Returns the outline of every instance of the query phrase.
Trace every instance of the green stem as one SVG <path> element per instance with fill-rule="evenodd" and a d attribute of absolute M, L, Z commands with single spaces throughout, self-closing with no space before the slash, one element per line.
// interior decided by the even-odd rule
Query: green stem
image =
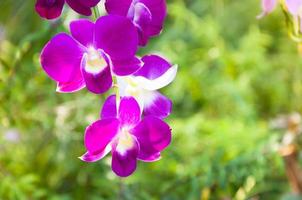
<path fill-rule="evenodd" d="M 99 6 L 96 6 L 93 8 L 93 12 L 94 20 L 96 20 L 100 17 L 100 13 L 98 7 Z"/>
<path fill-rule="evenodd" d="M 119 109 L 120 99 L 120 95 L 119 88 L 117 83 L 117 79 L 116 76 L 111 77 L 113 78 L 113 83 L 115 88 L 116 100 L 116 109 L 118 110 Z"/>

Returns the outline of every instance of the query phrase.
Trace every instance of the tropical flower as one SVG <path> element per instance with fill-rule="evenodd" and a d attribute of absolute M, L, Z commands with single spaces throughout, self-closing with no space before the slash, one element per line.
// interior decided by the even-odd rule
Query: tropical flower
<path fill-rule="evenodd" d="M 137 28 L 139 35 L 140 41 L 139 39 L 139 44 L 143 46 L 147 44 L 149 38 L 157 35 L 161 32 L 165 18 L 167 14 L 166 8 L 166 4 L 165 0 L 106 0 L 105 5 L 106 10 L 110 14 L 114 14 L 126 16 L 133 21 Z"/>
<path fill-rule="evenodd" d="M 272 12 L 275 8 L 278 2 L 278 0 L 262 0 L 262 13 L 256 17 L 259 19 L 262 18 Z"/>
<path fill-rule="evenodd" d="M 84 144 L 87 150 L 87 151 L 81 158 L 83 161 L 90 162 L 98 161 L 111 151 L 112 153 L 112 169 L 118 176 L 125 177 L 130 175 L 136 170 L 137 160 L 148 162 L 156 161 L 160 159 L 160 152 L 166 148 L 171 143 L 171 129 L 165 122 L 158 118 L 152 116 L 148 116 L 141 120 L 140 118 L 141 114 L 139 106 L 133 97 L 123 97 L 120 102 L 118 112 L 115 102 L 115 96 L 111 96 L 106 100 L 101 113 L 101 119 L 87 127 L 84 138 Z"/>
<path fill-rule="evenodd" d="M 177 65 L 173 66 L 167 61 L 159 56 L 153 55 L 148 55 L 141 58 L 142 63 L 143 61 L 143 65 L 138 71 L 131 75 L 122 77 L 118 76 L 117 78 L 118 84 L 120 91 L 120 96 L 131 96 L 135 98 L 139 105 L 141 110 L 145 116 L 150 115 L 155 116 L 159 118 L 165 118 L 171 113 L 172 109 L 172 101 L 160 93 L 155 91 L 166 86 L 171 83 L 174 79 L 176 75 L 177 71 Z"/>
<path fill-rule="evenodd" d="M 61 15 L 65 2 L 75 11 L 83 15 L 89 16 L 92 14 L 91 9 L 92 7 L 96 6 L 99 2 L 101 0 L 37 0 L 36 3 L 35 8 L 38 14 L 43 18 L 49 19 L 53 19 L 58 17 Z"/>
<path fill-rule="evenodd" d="M 111 71 L 120 76 L 128 75 L 138 70 L 141 65 L 141 61 L 135 57 L 138 44 L 138 39 L 135 27 L 130 20 L 124 17 L 115 15 L 101 17 L 94 23 L 85 19 L 73 21 L 70 25 L 71 36 L 65 33 L 60 33 L 53 37 L 45 46 L 41 54 L 41 64 L 48 76 L 57 82 L 57 92 L 74 92 L 79 90 L 86 86 L 89 91 L 98 94 L 105 92 L 112 86 L 112 78 Z"/>

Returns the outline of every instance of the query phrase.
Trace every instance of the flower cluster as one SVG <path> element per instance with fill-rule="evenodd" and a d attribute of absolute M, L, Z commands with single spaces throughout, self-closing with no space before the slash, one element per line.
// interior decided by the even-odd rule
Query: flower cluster
<path fill-rule="evenodd" d="M 259 19 L 269 14 L 274 11 L 278 4 L 280 4 L 280 5 L 283 10 L 286 17 L 285 19 L 286 19 L 290 35 L 293 40 L 299 43 L 301 42 L 302 38 L 302 11 L 301 13 L 302 7 L 302 0 L 262 0 L 262 13 L 256 17 Z"/>
<path fill-rule="evenodd" d="M 136 169 L 137 160 L 152 162 L 160 159 L 161 153 L 171 142 L 171 129 L 164 119 L 170 115 L 172 108 L 172 101 L 157 91 L 171 83 L 175 78 L 178 68 L 162 57 L 157 55 L 147 55 L 140 57 L 136 55 L 139 47 L 147 45 L 150 38 L 159 35 L 162 30 L 166 14 L 166 0 L 106 0 L 104 4 L 107 15 L 99 17 L 95 22 L 88 19 L 78 19 L 70 23 L 70 34 L 64 33 L 57 34 L 46 44 L 41 53 L 40 59 L 42 67 L 48 76 L 57 83 L 57 92 L 66 93 L 76 92 L 86 87 L 89 92 L 96 94 L 102 94 L 115 87 L 117 93 L 109 96 L 104 103 L 99 119 L 86 128 L 84 139 L 84 144 L 87 151 L 80 159 L 87 162 L 94 162 L 100 160 L 111 151 L 112 155 L 112 169 L 118 176 L 125 177 L 131 175 Z M 36 10 L 43 18 L 52 19 L 60 16 L 65 0 L 36 0 Z M 78 13 L 89 16 L 93 9 L 97 9 L 98 0 L 66 0 L 67 4 Z"/>

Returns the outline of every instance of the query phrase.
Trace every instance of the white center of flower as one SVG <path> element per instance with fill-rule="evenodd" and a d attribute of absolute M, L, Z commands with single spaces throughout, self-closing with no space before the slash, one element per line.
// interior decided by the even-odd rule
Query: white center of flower
<path fill-rule="evenodd" d="M 126 151 L 134 147 L 135 142 L 133 138 L 129 132 L 130 131 L 126 128 L 122 128 L 119 134 L 118 138 L 118 142 L 116 148 L 117 151 L 122 155 L 126 153 Z"/>
<path fill-rule="evenodd" d="M 134 78 L 130 77 L 126 77 L 125 80 L 127 84 L 126 89 L 125 87 L 125 92 L 126 94 L 134 97 L 138 97 L 139 96 L 141 92 L 141 87 L 140 89 L 139 84 Z"/>
<path fill-rule="evenodd" d="M 100 72 L 105 68 L 107 67 L 107 63 L 103 56 L 102 56 L 100 52 L 92 47 L 90 47 L 87 52 L 86 57 L 85 70 L 90 73 L 96 74 Z"/>

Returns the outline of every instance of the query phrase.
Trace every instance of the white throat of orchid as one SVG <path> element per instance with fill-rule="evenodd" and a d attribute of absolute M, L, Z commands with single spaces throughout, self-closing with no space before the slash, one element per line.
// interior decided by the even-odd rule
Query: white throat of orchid
<path fill-rule="evenodd" d="M 124 79 L 126 83 L 125 93 L 129 95 L 134 97 L 138 97 L 141 92 L 142 88 L 140 87 L 138 82 L 136 81 L 134 77 L 128 76 L 130 77 L 125 77 L 125 79 Z"/>
<path fill-rule="evenodd" d="M 99 73 L 104 70 L 107 66 L 108 65 L 105 59 L 101 54 L 101 52 L 96 49 L 92 47 L 89 47 L 88 50 L 87 54 L 86 52 L 85 63 L 85 70 L 89 73 L 95 74 Z"/>
<path fill-rule="evenodd" d="M 123 127 L 122 127 L 117 137 L 117 144 L 116 149 L 119 153 L 123 155 L 130 149 L 134 147 L 135 143 L 134 139 L 131 135 L 129 131 L 129 128 Z"/>

